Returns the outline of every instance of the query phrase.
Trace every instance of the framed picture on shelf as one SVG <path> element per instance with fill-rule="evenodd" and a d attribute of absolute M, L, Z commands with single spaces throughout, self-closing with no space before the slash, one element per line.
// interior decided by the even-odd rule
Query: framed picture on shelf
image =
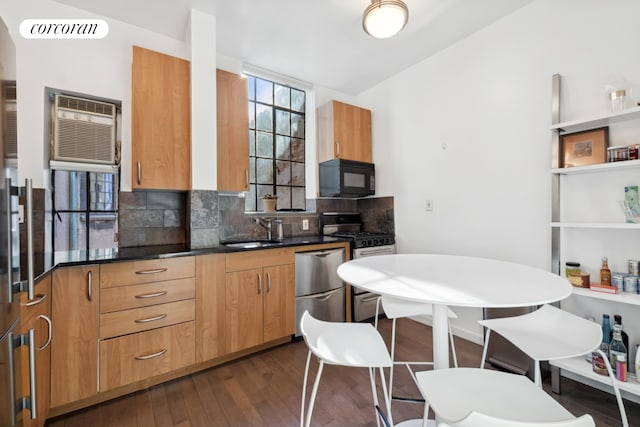
<path fill-rule="evenodd" d="M 607 148 L 609 144 L 609 127 L 603 127 L 595 129 L 568 134 L 561 135 L 560 140 L 560 167 L 564 168 L 604 163 L 607 161 Z"/>

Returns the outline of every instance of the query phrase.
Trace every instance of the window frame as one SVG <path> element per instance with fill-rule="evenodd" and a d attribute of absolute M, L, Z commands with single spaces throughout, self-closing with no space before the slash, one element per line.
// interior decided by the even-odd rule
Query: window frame
<path fill-rule="evenodd" d="M 308 125 L 307 114 L 309 103 L 310 89 L 304 85 L 291 84 L 281 79 L 261 75 L 250 71 L 245 73 L 249 90 L 248 109 L 254 108 L 250 113 L 250 118 L 253 117 L 253 127 L 250 120 L 248 132 L 253 133 L 254 138 L 249 137 L 249 143 L 253 145 L 253 151 L 250 146 L 249 164 L 251 169 L 249 186 L 254 189 L 246 194 L 245 211 L 258 211 L 262 193 L 258 190 L 259 186 L 271 186 L 271 191 L 265 194 L 278 194 L 277 187 L 286 187 L 290 190 L 289 207 L 275 209 L 279 212 L 306 212 L 307 172 L 307 161 Z M 260 184 L 258 178 L 258 159 L 268 159 L 271 163 L 271 173 L 272 179 L 270 184 Z M 270 133 L 272 142 L 270 157 L 262 157 L 258 155 L 258 132 Z M 271 130 L 258 129 L 257 110 L 258 105 L 271 108 Z M 259 101 L 257 85 L 258 79 L 270 83 L 271 87 L 270 102 Z M 289 155 L 287 159 L 279 159 L 277 154 L 278 136 L 289 138 Z M 289 163 L 289 182 L 285 184 L 278 184 L 278 164 L 281 160 Z M 289 88 L 289 107 L 284 107 L 278 104 L 276 98 L 276 90 L 277 86 Z M 289 115 L 289 134 L 278 133 L 277 124 L 278 112 L 283 112 Z M 292 135 L 291 128 L 293 124 L 293 115 L 301 116 L 301 121 L 304 127 L 302 137 Z M 302 111 L 293 109 L 291 104 L 292 90 L 303 93 Z M 292 145 L 296 139 L 302 148 L 302 161 L 295 161 L 292 157 Z M 295 185 L 292 179 L 294 175 L 293 170 L 294 165 L 302 165 L 302 173 L 296 176 L 302 176 L 303 185 Z M 293 190 L 303 191 L 302 206 L 294 208 Z M 252 90 L 251 80 L 253 80 L 253 90 Z"/>

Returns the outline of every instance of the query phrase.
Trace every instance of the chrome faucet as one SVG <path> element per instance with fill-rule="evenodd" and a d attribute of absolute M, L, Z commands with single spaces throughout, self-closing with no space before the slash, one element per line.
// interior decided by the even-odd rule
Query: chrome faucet
<path fill-rule="evenodd" d="M 266 229 L 267 233 L 267 240 L 272 240 L 272 224 L 271 219 L 258 218 L 254 218 L 255 223 L 258 224 Z"/>

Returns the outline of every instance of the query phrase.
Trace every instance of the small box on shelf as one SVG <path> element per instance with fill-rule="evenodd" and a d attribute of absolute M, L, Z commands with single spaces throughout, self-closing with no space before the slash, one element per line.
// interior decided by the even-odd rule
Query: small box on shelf
<path fill-rule="evenodd" d="M 589 287 L 592 291 L 608 293 L 612 294 L 616 294 L 619 292 L 619 288 L 618 288 L 614 286 L 603 285 L 596 283 L 591 283 Z"/>

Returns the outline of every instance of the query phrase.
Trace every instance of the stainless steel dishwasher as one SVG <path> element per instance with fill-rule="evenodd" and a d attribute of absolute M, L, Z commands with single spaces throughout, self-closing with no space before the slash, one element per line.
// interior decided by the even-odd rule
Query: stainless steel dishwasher
<path fill-rule="evenodd" d="M 345 300 L 345 284 L 337 274 L 337 267 L 345 261 L 345 253 L 344 248 L 326 250 L 296 253 L 295 258 L 296 313 L 296 331 L 295 336 L 301 336 L 299 325 L 303 312 L 308 311 L 315 318 L 327 321 L 346 321 Z"/>

